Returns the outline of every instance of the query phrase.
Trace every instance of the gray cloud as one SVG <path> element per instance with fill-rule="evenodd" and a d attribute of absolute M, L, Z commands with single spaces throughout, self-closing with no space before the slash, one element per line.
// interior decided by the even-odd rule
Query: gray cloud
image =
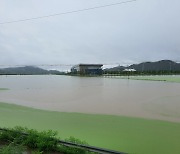
<path fill-rule="evenodd" d="M 138 0 L 137 2 L 99 9 L 90 11 L 82 12 L 49 18 L 11 24 L 0 25 L 0 65 L 17 65 L 64 64 L 87 63 L 136 63 L 149 60 L 153 61 L 163 59 L 171 59 L 176 61 L 180 61 L 180 22 L 179 17 L 180 11 L 179 9 L 180 1 L 176 0 L 172 1 L 156 0 Z M 93 0 L 89 1 L 77 0 L 76 1 L 70 0 L 63 1 L 55 0 L 38 0 L 25 1 L 17 0 L 2 0 L 0 7 L 0 22 L 33 17 L 63 12 L 112 3 L 119 2 L 121 0 Z"/>

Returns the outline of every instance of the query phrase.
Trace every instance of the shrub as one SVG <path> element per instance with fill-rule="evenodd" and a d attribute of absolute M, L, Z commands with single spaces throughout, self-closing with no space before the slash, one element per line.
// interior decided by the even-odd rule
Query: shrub
<path fill-rule="evenodd" d="M 3 147 L 0 152 L 0 153 L 4 154 L 8 154 L 11 153 L 16 154 L 12 152 L 6 153 L 6 151 L 16 151 L 20 152 L 18 154 L 21 154 L 20 149 L 21 151 L 22 147 L 27 147 L 31 149 L 36 150 L 37 151 L 33 153 L 36 154 L 40 154 L 46 152 L 51 152 L 55 151 L 58 152 L 62 152 L 66 154 L 85 154 L 90 153 L 90 152 L 83 148 L 71 147 L 63 145 L 58 142 L 58 138 L 56 137 L 57 133 L 58 132 L 51 131 L 53 130 L 38 132 L 37 130 L 24 128 L 22 127 L 16 127 L 12 129 L 5 129 L 4 131 L 0 131 L 0 141 L 3 141 L 9 144 L 10 145 L 3 146 Z M 78 144 L 83 144 L 87 145 L 88 144 L 84 141 L 82 141 L 73 137 L 69 137 L 71 138 L 64 140 L 66 141 Z"/>
<path fill-rule="evenodd" d="M 24 154 L 22 153 L 26 150 L 25 149 L 22 145 L 18 145 L 11 144 L 7 145 L 6 145 L 1 148 L 0 149 L 0 153 L 3 154 Z"/>

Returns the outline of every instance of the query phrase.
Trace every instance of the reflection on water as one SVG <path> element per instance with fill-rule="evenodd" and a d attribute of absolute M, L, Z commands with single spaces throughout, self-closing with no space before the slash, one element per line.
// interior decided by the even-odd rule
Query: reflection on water
<path fill-rule="evenodd" d="M 140 117 L 158 119 L 180 122 L 180 83 L 172 83 L 152 81 L 139 81 L 135 80 L 119 79 L 95 77 L 91 78 L 87 77 L 56 76 L 50 75 L 46 76 L 0 76 L 0 87 L 10 88 L 10 90 L 0 92 L 0 102 L 4 102 L 18 104 L 31 107 L 50 110 L 68 112 L 75 112 L 92 113 L 105 114 L 122 115 Z"/>

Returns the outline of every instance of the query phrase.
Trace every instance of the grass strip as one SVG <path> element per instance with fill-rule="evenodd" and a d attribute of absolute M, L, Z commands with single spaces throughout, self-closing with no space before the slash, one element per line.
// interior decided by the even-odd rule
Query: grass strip
<path fill-rule="evenodd" d="M 180 76 L 165 76 L 161 75 L 163 76 L 159 76 L 153 75 L 155 76 L 128 76 L 130 77 L 126 76 L 114 76 L 111 78 L 127 79 L 136 80 L 140 80 L 155 81 L 162 81 L 169 82 L 180 83 Z"/>
<path fill-rule="evenodd" d="M 0 91 L 3 90 L 1 91 L 6 90 L 10 90 L 7 88 L 0 88 Z"/>

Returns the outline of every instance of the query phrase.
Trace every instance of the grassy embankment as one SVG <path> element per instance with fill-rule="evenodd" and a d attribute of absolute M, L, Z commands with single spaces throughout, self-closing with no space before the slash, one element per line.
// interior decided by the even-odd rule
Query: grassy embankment
<path fill-rule="evenodd" d="M 20 127 L 16 127 L 12 129 L 0 129 L 0 153 L 3 154 L 22 154 L 26 153 L 39 154 L 47 153 L 56 154 L 94 154 L 94 152 L 91 152 L 85 149 L 74 147 L 68 147 L 61 144 L 56 136 L 57 132 L 49 130 L 50 131 L 42 131 L 40 132 L 36 130 Z M 82 144 L 87 145 L 87 143 L 72 137 L 64 141 L 71 142 L 77 144 Z"/>
<path fill-rule="evenodd" d="M 48 111 L 41 110 L 25 107 L 3 103 L 0 103 L 0 127 L 5 127 L 24 126 L 28 128 L 33 128 L 39 130 L 49 130 L 49 129 L 57 131 L 61 139 L 67 138 L 73 136 L 81 140 L 84 140 L 90 144 L 99 147 L 121 151 L 131 153 L 161 154 L 159 153 L 168 154 L 170 153 L 175 154 L 180 154 L 180 123 L 175 123 L 163 121 L 142 119 L 140 118 L 135 118 L 119 116 L 103 115 L 84 114 L 76 113 L 68 113 Z"/>
<path fill-rule="evenodd" d="M 10 90 L 7 88 L 0 88 L 0 91 L 3 90 L 1 91 L 6 90 Z"/>
<path fill-rule="evenodd" d="M 152 75 L 150 75 L 148 76 L 128 76 L 130 77 L 126 76 L 113 76 L 116 78 L 125 79 L 129 79 L 127 78 L 134 80 L 143 80 L 156 81 L 160 81 L 171 82 L 180 83 L 180 76 L 171 76 L 170 75 L 168 76 L 169 75 L 165 76 L 161 75 L 163 76 L 157 75 L 158 76 L 154 75 L 151 76 Z"/>
<path fill-rule="evenodd" d="M 180 76 L 134 76 L 136 77 L 132 77 L 132 79 L 141 80 L 145 80 L 160 81 L 173 82 L 180 83 Z"/>

